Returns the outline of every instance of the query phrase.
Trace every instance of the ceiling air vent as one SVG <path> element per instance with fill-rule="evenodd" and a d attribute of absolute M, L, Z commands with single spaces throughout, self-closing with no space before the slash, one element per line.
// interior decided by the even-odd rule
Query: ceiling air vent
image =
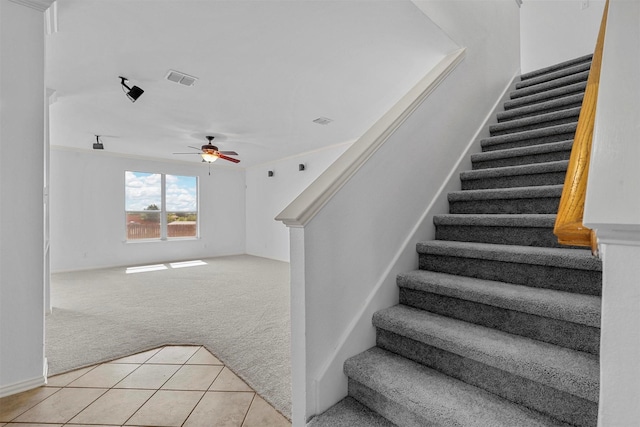
<path fill-rule="evenodd" d="M 187 86 L 193 86 L 198 78 L 189 75 L 173 70 L 169 70 L 168 74 L 166 75 L 166 79 L 175 83 Z"/>
<path fill-rule="evenodd" d="M 332 119 L 324 117 L 320 117 L 316 119 L 312 122 L 322 125 L 326 125 L 333 121 Z"/>

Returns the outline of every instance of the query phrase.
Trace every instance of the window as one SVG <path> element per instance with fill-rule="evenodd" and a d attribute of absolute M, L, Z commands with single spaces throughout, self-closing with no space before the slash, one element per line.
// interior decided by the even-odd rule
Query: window
<path fill-rule="evenodd" d="M 197 218 L 198 214 L 197 177 L 126 171 L 125 176 L 125 211 L 127 235 L 127 240 L 154 239 L 166 239 L 196 237 L 198 228 Z"/>

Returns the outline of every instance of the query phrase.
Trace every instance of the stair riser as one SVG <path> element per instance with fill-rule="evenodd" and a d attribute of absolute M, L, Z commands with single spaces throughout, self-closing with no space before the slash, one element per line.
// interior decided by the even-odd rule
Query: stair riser
<path fill-rule="evenodd" d="M 472 161 L 472 169 L 475 170 L 486 169 L 498 167 L 517 166 L 530 164 L 569 160 L 571 151 L 569 150 L 565 150 L 563 151 L 559 151 L 514 157 L 508 157 L 500 159 L 496 159 L 483 161 Z"/>
<path fill-rule="evenodd" d="M 352 397 L 370 409 L 378 413 L 399 426 L 414 427 L 447 427 L 446 425 L 433 422 L 409 411 L 405 406 L 374 390 L 351 378 L 348 378 L 348 395 Z M 427 401 L 424 405 L 428 405 Z"/>
<path fill-rule="evenodd" d="M 525 73 L 521 75 L 521 80 L 524 81 L 555 73 L 561 70 L 565 70 L 574 67 L 578 65 L 587 63 L 591 63 L 593 55 L 586 55 L 583 57 L 577 58 L 557 64 L 547 67 L 529 72 Z"/>
<path fill-rule="evenodd" d="M 510 93 L 510 99 L 515 99 L 540 93 L 566 86 L 568 85 L 587 81 L 588 77 L 588 72 L 583 72 L 561 78 L 530 86 L 523 88 L 516 89 Z"/>
<path fill-rule="evenodd" d="M 570 423 L 577 426 L 594 427 L 597 416 L 597 404 L 530 380 L 509 373 L 475 361 L 384 330 L 377 329 L 377 346 L 429 367 L 450 376 L 488 391 L 506 399 L 551 416 L 562 421 Z"/>
<path fill-rule="evenodd" d="M 496 189 L 501 188 L 525 187 L 549 185 L 563 185 L 566 175 L 566 170 L 561 171 L 526 175 L 518 175 L 477 179 L 465 179 L 461 181 L 462 190 Z"/>
<path fill-rule="evenodd" d="M 579 93 L 584 93 L 586 86 L 586 82 L 547 91 L 524 97 L 510 100 L 505 102 L 503 106 L 505 110 L 509 110 L 546 102 L 562 98 Z"/>
<path fill-rule="evenodd" d="M 579 120 L 577 116 L 569 117 L 532 124 L 514 127 L 510 127 L 506 129 L 497 128 L 493 130 L 490 130 L 490 136 L 499 136 L 514 133 L 545 128 L 550 126 L 554 126 L 564 124 L 575 123 Z"/>
<path fill-rule="evenodd" d="M 455 214 L 550 214 L 557 213 L 560 197 L 540 198 L 501 199 L 457 201 L 449 203 L 450 213 Z"/>
<path fill-rule="evenodd" d="M 464 225 L 436 225 L 436 240 L 468 242 L 487 243 L 507 245 L 536 246 L 534 247 L 566 247 L 558 243 L 558 239 L 553 233 L 553 227 L 526 227 L 506 226 L 502 227 L 498 226 Z"/>
<path fill-rule="evenodd" d="M 510 333 L 592 354 L 599 354 L 600 329 L 565 321 L 543 317 L 475 302 L 407 288 L 400 288 L 400 304 L 406 305 L 460 320 L 496 329 Z"/>
<path fill-rule="evenodd" d="M 457 257 L 442 255 L 419 253 L 419 268 L 425 270 L 505 282 L 540 288 L 544 288 L 590 295 L 601 295 L 602 276 L 600 272 L 532 264 L 520 264 L 512 262 L 497 261 L 482 259 Z"/>
<path fill-rule="evenodd" d="M 582 93 L 563 101 L 559 101 L 557 105 L 548 106 L 543 104 L 536 104 L 524 109 L 513 109 L 498 113 L 497 118 L 498 123 L 505 123 L 509 121 L 537 116 L 537 115 L 561 111 L 578 107 L 581 107 L 583 97 Z"/>
<path fill-rule="evenodd" d="M 591 66 L 591 61 L 581 64 L 575 66 L 537 77 L 522 80 L 516 84 L 516 89 L 520 89 L 560 78 L 579 73 L 585 71 L 589 71 Z"/>
<path fill-rule="evenodd" d="M 522 139 L 504 142 L 497 142 L 490 140 L 484 140 L 487 142 L 481 142 L 482 151 L 485 152 L 506 149 L 524 147 L 549 143 L 566 141 L 574 139 L 575 131 L 571 132 L 561 133 L 546 136 Z"/>

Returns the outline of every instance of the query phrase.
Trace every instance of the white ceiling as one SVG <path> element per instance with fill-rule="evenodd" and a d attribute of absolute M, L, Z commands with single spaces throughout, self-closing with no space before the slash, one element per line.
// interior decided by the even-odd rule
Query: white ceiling
<path fill-rule="evenodd" d="M 56 0 L 58 31 L 46 37 L 46 86 L 56 91 L 51 110 L 51 145 L 90 150 L 98 133 L 107 152 L 185 161 L 200 162 L 199 155 L 173 155 L 204 144 L 206 135 L 215 135 L 220 150 L 236 150 L 242 162 L 231 167 L 246 167 L 356 139 L 415 84 L 444 52 L 435 52 L 431 22 L 408 0 L 349 1 L 305 0 L 220 1 L 212 0 Z M 133 104 L 120 88 L 120 74 L 146 92 Z M 196 84 L 189 88 L 164 79 L 170 69 L 198 77 Z M 326 126 L 312 123 L 321 116 L 335 120 Z"/>

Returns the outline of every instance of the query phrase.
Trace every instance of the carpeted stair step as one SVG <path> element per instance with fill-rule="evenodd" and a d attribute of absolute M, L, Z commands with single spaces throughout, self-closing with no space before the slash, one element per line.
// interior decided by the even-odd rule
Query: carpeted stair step
<path fill-rule="evenodd" d="M 521 74 L 521 80 L 523 81 L 554 73 L 560 70 L 571 68 L 580 64 L 591 63 L 593 55 L 591 54 L 576 58 L 536 70 L 527 73 Z"/>
<path fill-rule="evenodd" d="M 536 104 L 543 102 L 561 98 L 578 93 L 583 93 L 586 88 L 586 81 L 584 82 L 576 83 L 558 88 L 511 100 L 507 101 L 503 104 L 504 109 L 508 110 L 525 106 Z"/>
<path fill-rule="evenodd" d="M 523 187 L 558 185 L 564 184 L 568 162 L 567 160 L 553 162 L 539 163 L 527 165 L 510 166 L 487 169 L 474 170 L 461 172 L 460 175 L 462 190 L 469 190 Z"/>
<path fill-rule="evenodd" d="M 591 67 L 591 60 L 581 63 L 580 64 L 569 67 L 535 77 L 530 78 L 522 80 L 515 85 L 516 89 L 519 89 L 562 78 L 571 75 L 580 73 L 585 71 L 589 71 Z"/>
<path fill-rule="evenodd" d="M 513 166 L 537 163 L 551 162 L 569 160 L 573 142 L 573 140 L 564 141 L 509 149 L 489 151 L 480 153 L 471 154 L 472 170 L 479 170 L 498 167 Z"/>
<path fill-rule="evenodd" d="M 492 151 L 504 149 L 515 148 L 542 144 L 570 140 L 574 138 L 577 126 L 577 122 L 571 123 L 520 132 L 511 133 L 503 135 L 490 137 L 481 139 L 480 143 L 483 151 Z"/>
<path fill-rule="evenodd" d="M 529 286 L 593 295 L 600 295 L 602 282 L 601 263 L 589 250 L 533 247 L 435 240 L 417 244 L 420 269 L 483 279 L 507 282 Z"/>
<path fill-rule="evenodd" d="M 526 187 L 499 189 L 457 191 L 448 194 L 450 214 L 540 214 L 557 213 L 560 197 L 562 193 L 562 185 L 549 186 Z"/>
<path fill-rule="evenodd" d="M 584 92 L 580 92 L 556 99 L 535 104 L 507 110 L 497 113 L 497 121 L 500 123 L 507 121 L 534 116 L 544 113 L 548 113 L 577 107 L 581 107 L 584 95 Z"/>
<path fill-rule="evenodd" d="M 565 425 L 534 411 L 529 410 L 476 387 L 462 382 L 412 361 L 378 348 L 373 348 L 346 360 L 344 367 L 345 372 L 349 378 L 349 394 L 362 403 L 379 413 L 399 426 L 414 427 L 432 426 L 437 427 L 463 426 L 468 427 L 548 427 Z"/>
<path fill-rule="evenodd" d="M 512 91 L 508 96 L 512 99 L 516 99 L 544 92 L 577 83 L 586 82 L 589 75 L 589 71 L 583 71 L 583 72 L 552 80 Z"/>
<path fill-rule="evenodd" d="M 556 215 L 552 214 L 445 214 L 434 216 L 434 224 L 436 228 L 436 240 L 461 241 L 513 245 L 547 247 L 561 247 L 558 243 L 558 239 L 553 233 Z"/>
<path fill-rule="evenodd" d="M 568 348 L 593 354 L 599 353 L 601 299 L 596 296 L 578 294 L 452 275 L 422 270 L 417 270 L 398 275 L 397 282 L 400 289 L 400 304 L 416 308 L 441 315 Z"/>
<path fill-rule="evenodd" d="M 575 425 L 590 425 L 597 411 L 599 388 L 599 365 L 597 356 L 561 347 L 401 305 L 375 312 L 373 322 L 377 330 L 377 346 L 497 395 L 503 398 Z"/>
<path fill-rule="evenodd" d="M 351 397 L 346 397 L 335 405 L 320 415 L 313 418 L 307 425 L 307 427 L 395 427 L 395 425 L 386 419 L 357 401 Z"/>
<path fill-rule="evenodd" d="M 541 114 L 535 116 L 523 118 L 495 124 L 490 126 L 490 136 L 498 136 L 511 133 L 537 129 L 563 124 L 574 123 L 578 121 L 580 110 L 579 106 L 574 108 Z"/>

